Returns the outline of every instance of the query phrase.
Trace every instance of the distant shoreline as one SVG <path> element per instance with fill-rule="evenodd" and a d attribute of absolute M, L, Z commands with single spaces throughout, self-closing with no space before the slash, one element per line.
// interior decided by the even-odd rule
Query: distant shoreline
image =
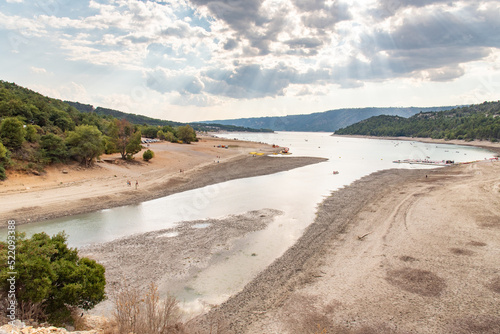
<path fill-rule="evenodd" d="M 428 138 L 406 137 L 394 137 L 380 136 L 382 137 L 375 136 L 353 135 L 336 135 L 335 133 L 331 136 L 338 137 L 365 138 L 370 139 L 389 140 L 412 141 L 421 142 L 425 143 L 444 144 L 457 145 L 468 146 L 472 146 L 489 150 L 496 153 L 498 155 L 500 155 L 500 143 L 496 143 L 488 141 L 475 141 L 453 140 L 449 140 Z"/>

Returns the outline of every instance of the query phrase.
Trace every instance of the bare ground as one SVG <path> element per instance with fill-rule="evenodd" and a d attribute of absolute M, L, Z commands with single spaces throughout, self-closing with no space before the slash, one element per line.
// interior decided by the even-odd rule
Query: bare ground
<path fill-rule="evenodd" d="M 201 325 L 216 313 L 222 314 L 228 322 L 232 333 L 489 333 L 500 333 L 499 295 L 500 269 L 500 165 L 495 161 L 435 170 L 393 170 L 374 173 L 333 194 L 320 205 L 317 218 L 295 245 L 251 282 L 239 293 L 198 321 Z"/>
<path fill-rule="evenodd" d="M 80 250 L 80 255 L 95 259 L 106 267 L 107 293 L 111 295 L 116 291 L 124 287 L 145 290 L 152 281 L 165 292 L 187 288 L 186 283 L 204 269 L 220 262 L 233 252 L 237 241 L 248 233 L 264 229 L 281 212 L 273 209 L 264 209 L 237 215 L 230 215 L 221 219 L 211 219 L 181 222 L 177 227 L 130 236 L 106 243 L 88 246 Z M 102 313 L 109 315 L 110 302 L 106 301 L 98 306 L 93 312 L 97 314 Z"/>

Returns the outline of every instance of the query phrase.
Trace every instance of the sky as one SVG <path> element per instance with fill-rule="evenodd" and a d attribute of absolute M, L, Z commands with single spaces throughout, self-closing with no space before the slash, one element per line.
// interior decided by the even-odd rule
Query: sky
<path fill-rule="evenodd" d="M 304 114 L 342 108 L 414 106 L 418 107 L 472 104 L 500 100 L 500 2 L 471 0 L 356 0 L 352 1 L 320 0 L 179 0 L 163 1 L 117 0 L 0 0 L 0 80 L 12 82 L 49 96 L 164 119 L 184 122 L 236 118 Z"/>

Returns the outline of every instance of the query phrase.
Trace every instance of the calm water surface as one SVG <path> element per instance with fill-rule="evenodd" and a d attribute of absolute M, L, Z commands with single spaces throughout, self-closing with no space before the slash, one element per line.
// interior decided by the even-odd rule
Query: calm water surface
<path fill-rule="evenodd" d="M 480 160 L 492 157 L 493 153 L 485 150 L 466 146 L 427 144 L 415 142 L 336 137 L 326 133 L 279 132 L 272 134 L 248 133 L 232 133 L 219 136 L 268 143 L 288 147 L 293 156 L 305 156 L 324 157 L 330 159 L 325 162 L 271 175 L 234 180 L 180 193 L 130 206 L 121 207 L 18 227 L 29 235 L 42 231 L 51 235 L 63 230 L 69 235 L 68 242 L 70 246 L 77 247 L 109 241 L 134 234 L 173 227 L 183 221 L 210 218 L 221 218 L 228 215 L 266 208 L 274 208 L 284 212 L 265 230 L 249 234 L 238 243 L 238 250 L 223 263 L 208 268 L 186 283 L 186 289 L 172 292 L 185 301 L 202 301 L 208 303 L 219 303 L 242 288 L 251 278 L 277 258 L 298 239 L 303 231 L 314 219 L 317 204 L 333 191 L 375 171 L 392 168 L 427 168 L 423 166 L 393 164 L 392 160 L 407 159 L 419 159 L 467 161 Z M 6 232 L 2 229 L 0 236 L 5 239 Z M 286 156 L 276 156 L 275 159 L 286 159 Z M 332 171 L 339 171 L 339 175 L 333 175 Z M 251 256 L 252 252 L 259 256 Z"/>

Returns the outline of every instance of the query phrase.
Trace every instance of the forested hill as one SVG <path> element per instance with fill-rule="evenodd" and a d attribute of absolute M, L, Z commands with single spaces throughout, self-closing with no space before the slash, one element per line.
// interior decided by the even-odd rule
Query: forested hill
<path fill-rule="evenodd" d="M 103 116 L 111 116 L 120 119 L 125 119 L 132 123 L 141 125 L 160 126 L 168 126 L 175 127 L 185 125 L 186 123 L 175 122 L 167 120 L 163 120 L 135 114 L 122 112 L 117 110 L 99 107 L 95 108 L 91 105 L 87 104 L 83 104 L 78 102 L 64 101 L 66 103 L 72 106 L 81 112 L 92 113 Z M 251 132 L 272 132 L 272 130 L 266 129 L 257 129 L 240 126 L 236 126 L 232 125 L 211 123 L 212 124 L 198 123 L 187 123 L 197 131 L 235 131 L 244 132 L 242 131 Z"/>
<path fill-rule="evenodd" d="M 443 107 L 421 108 L 416 107 L 398 108 L 380 108 L 376 107 L 366 108 L 356 108 L 338 109 L 309 114 L 269 117 L 246 118 L 227 120 L 217 120 L 204 123 L 230 124 L 231 125 L 248 127 L 257 129 L 262 128 L 271 129 L 275 131 L 319 131 L 332 132 L 338 129 L 377 115 L 394 115 L 408 117 L 423 111 L 423 112 L 449 110 L 456 106 Z"/>
<path fill-rule="evenodd" d="M 78 103 L 68 103 L 48 97 L 18 85 L 0 80 L 0 180 L 4 180 L 7 176 L 6 170 L 11 170 L 39 174 L 44 171 L 45 166 L 55 163 L 67 163 L 71 160 L 76 160 L 89 167 L 101 154 L 120 153 L 123 159 L 133 159 L 133 156 L 141 151 L 141 137 L 157 138 L 175 143 L 189 143 L 197 140 L 195 132 L 191 126 L 179 123 L 158 120 L 138 115 L 131 115 L 103 108 L 95 109 L 91 106 Z M 240 127 L 196 124 L 196 130 L 207 130 L 246 131 Z"/>
<path fill-rule="evenodd" d="M 346 135 L 392 136 L 419 137 L 423 138 L 427 137 L 439 139 L 455 139 L 472 140 L 476 139 L 485 140 L 496 141 L 500 140 L 500 101 L 485 103 L 458 108 L 446 111 L 434 112 L 422 112 L 408 118 L 384 115 L 370 118 L 336 131 L 335 134 Z"/>

